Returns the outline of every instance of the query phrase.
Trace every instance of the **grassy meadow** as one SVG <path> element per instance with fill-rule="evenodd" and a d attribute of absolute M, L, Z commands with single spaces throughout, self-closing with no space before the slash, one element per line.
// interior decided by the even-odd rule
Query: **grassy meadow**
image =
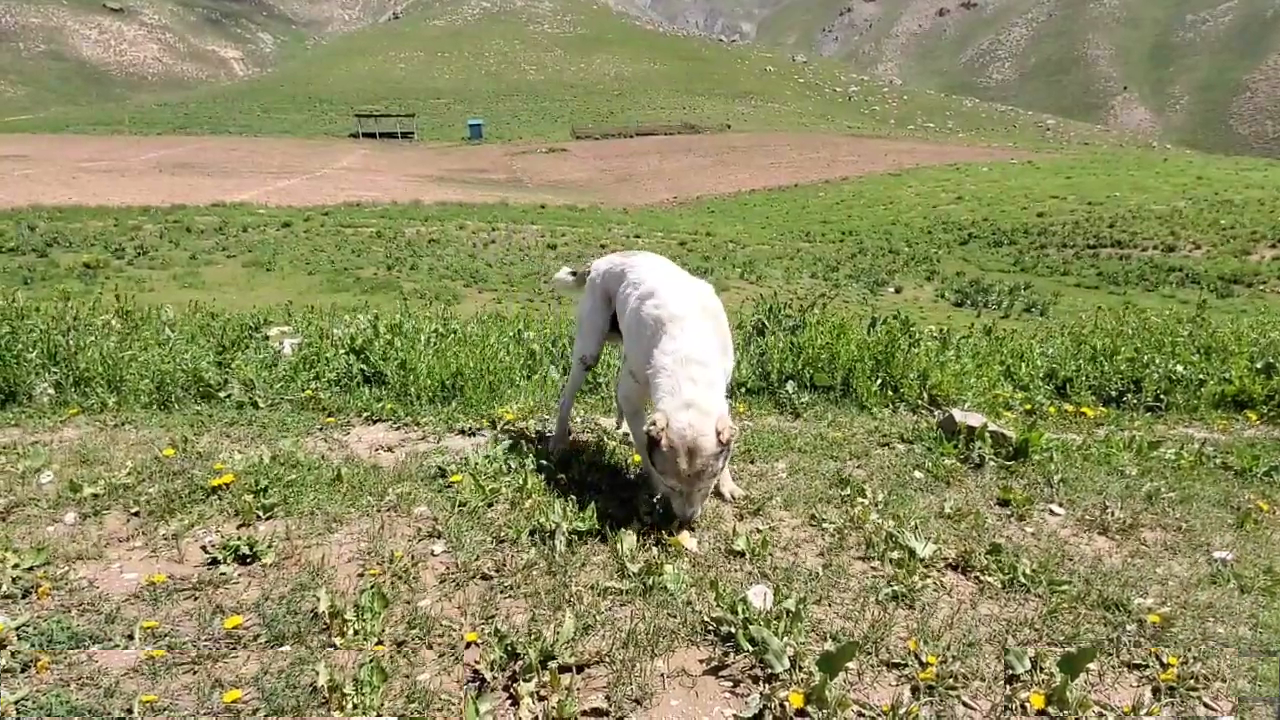
<path fill-rule="evenodd" d="M 896 717 L 1001 714 L 1264 714 L 1236 697 L 1266 694 L 1277 682 L 1276 663 L 1239 654 L 1280 640 L 1280 569 L 1276 568 L 1280 322 L 1275 306 L 1276 169 L 1266 163 L 1135 152 L 932 169 L 643 210 L 503 206 L 88 208 L 9 211 L 0 223 L 0 413 L 0 666 L 8 714 L 406 714 L 429 717 L 707 717 L 728 706 L 748 717 Z M 666 252 L 715 282 L 728 299 L 739 357 L 732 398 L 742 433 L 734 470 L 748 497 L 733 507 L 714 498 L 687 545 L 672 538 L 669 511 L 645 493 L 626 440 L 611 430 L 612 353 L 590 378 L 577 408 L 575 449 L 555 459 L 542 450 L 571 342 L 570 303 L 545 289 L 553 269 L 622 247 Z M 1016 444 L 944 438 L 934 427 L 933 410 L 955 405 L 979 410 L 1019 434 Z M 280 337 L 302 339 L 286 357 Z"/>
<path fill-rule="evenodd" d="M 1280 172 L 1273 163 L 1111 145 L 1113 136 L 972 101 L 866 82 L 831 64 L 651 32 L 587 4 L 412 5 L 404 19 L 334 38 L 241 82 L 63 110 L 5 124 L 6 131 L 344 135 L 354 106 L 418 111 L 425 139 L 457 140 L 467 116 L 482 115 L 494 140 L 566 138 L 571 124 L 682 120 L 1007 142 L 1052 151 L 1015 161 L 925 168 L 833 183 L 636 209 L 495 204 L 310 207 L 32 208 L 0 212 L 0 716 L 175 715 L 493 717 L 944 717 L 1132 715 L 1264 717 L 1270 709 L 1237 699 L 1275 694 L 1278 662 L 1244 654 L 1279 644 L 1280 412 Z M 606 355 L 578 398 L 573 449 L 555 458 L 543 450 L 572 342 L 572 302 L 547 287 L 555 269 L 625 247 L 661 251 L 717 285 L 732 316 L 738 361 L 730 397 L 741 432 L 732 467 L 747 497 L 732 506 L 714 498 L 690 536 L 673 535 L 669 509 L 648 494 L 628 440 L 611 429 L 616 352 Z M 935 428 L 935 413 L 950 406 L 977 410 L 1017 434 L 949 438 Z"/>

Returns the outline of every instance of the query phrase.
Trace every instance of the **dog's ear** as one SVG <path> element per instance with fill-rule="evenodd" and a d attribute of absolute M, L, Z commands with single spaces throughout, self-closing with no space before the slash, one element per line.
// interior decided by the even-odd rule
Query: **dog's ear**
<path fill-rule="evenodd" d="M 731 445 L 736 437 L 738 429 L 727 413 L 719 417 L 716 424 L 716 433 L 717 439 L 721 447 L 727 447 Z"/>
<path fill-rule="evenodd" d="M 667 435 L 668 420 L 666 414 L 662 411 L 658 410 L 653 413 L 648 420 L 645 426 L 645 430 L 650 448 L 656 446 L 663 450 L 669 449 L 669 443 Z"/>

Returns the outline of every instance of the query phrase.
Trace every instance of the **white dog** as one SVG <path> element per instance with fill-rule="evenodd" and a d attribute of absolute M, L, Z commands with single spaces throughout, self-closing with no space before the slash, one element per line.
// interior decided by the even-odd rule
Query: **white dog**
<path fill-rule="evenodd" d="M 597 363 L 606 341 L 622 342 L 622 364 L 617 383 L 617 428 L 625 418 L 638 456 L 655 489 L 669 499 L 677 516 L 687 523 L 697 518 L 713 487 L 729 502 L 745 494 L 732 480 L 728 463 L 738 429 L 730 417 L 726 392 L 734 366 L 733 338 L 724 308 L 713 287 L 661 255 L 640 251 L 623 251 L 600 257 L 582 271 L 563 267 L 552 280 L 563 289 L 583 292 L 578 308 L 572 370 L 562 395 L 551 450 L 560 451 L 568 441 L 570 416 L 575 396 Z M 645 407 L 651 399 L 655 410 L 646 420 Z"/>

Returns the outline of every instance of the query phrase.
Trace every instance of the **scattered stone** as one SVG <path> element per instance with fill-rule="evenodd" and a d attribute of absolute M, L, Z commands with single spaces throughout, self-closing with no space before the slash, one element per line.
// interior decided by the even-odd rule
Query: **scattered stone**
<path fill-rule="evenodd" d="M 746 594 L 747 601 L 754 609 L 760 612 L 767 612 L 772 609 L 774 602 L 774 595 L 772 589 L 768 586 L 764 584 L 757 584 L 749 588 Z"/>
<path fill-rule="evenodd" d="M 970 439 L 980 429 L 985 427 L 988 436 L 997 444 L 1012 444 L 1016 438 L 1015 433 L 988 420 L 985 416 L 978 413 L 953 408 L 941 415 L 937 421 L 937 428 L 950 439 L 962 436 Z"/>
<path fill-rule="evenodd" d="M 73 526 L 77 524 L 79 520 L 79 517 L 77 513 L 73 511 L 69 511 L 62 517 L 62 523 L 67 526 Z"/>
<path fill-rule="evenodd" d="M 1235 560 L 1235 556 L 1231 551 L 1219 550 L 1211 552 L 1211 558 L 1220 564 L 1225 565 L 1232 564 Z"/>
<path fill-rule="evenodd" d="M 38 486 L 43 487 L 50 485 L 55 482 L 55 476 L 52 470 L 48 469 L 44 469 L 38 474 L 36 482 Z"/>
<path fill-rule="evenodd" d="M 438 541 L 431 546 L 430 549 L 432 556 L 439 556 L 444 553 L 447 549 L 445 543 L 442 541 Z"/>
<path fill-rule="evenodd" d="M 123 5 L 112 0 L 107 0 L 102 3 L 102 7 L 112 12 L 119 13 L 123 13 L 125 9 Z"/>
<path fill-rule="evenodd" d="M 287 357 L 292 355 L 296 347 L 301 343 L 302 339 L 300 338 L 285 338 L 281 341 L 280 348 L 281 354 Z"/>
<path fill-rule="evenodd" d="M 1058 516 L 1063 516 L 1066 514 L 1066 510 L 1059 505 L 1054 503 L 1047 504 L 1048 511 L 1052 514 Z"/>
<path fill-rule="evenodd" d="M 794 62 L 803 64 L 808 62 L 806 56 L 802 54 L 797 53 L 790 56 L 792 61 Z"/>

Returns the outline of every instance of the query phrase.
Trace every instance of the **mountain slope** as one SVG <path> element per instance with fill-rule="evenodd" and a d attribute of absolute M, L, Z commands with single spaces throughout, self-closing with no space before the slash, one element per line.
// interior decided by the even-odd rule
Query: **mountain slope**
<path fill-rule="evenodd" d="M 876 133 L 1062 143 L 1103 137 L 1098 128 L 1046 122 L 1022 112 L 969 100 L 871 82 L 854 76 L 833 62 L 793 62 L 780 54 L 652 31 L 602 6 L 576 0 L 467 2 L 416 5 L 399 20 L 347 33 L 288 58 L 273 70 L 235 82 L 117 104 L 66 110 L 3 125 L 9 131 L 47 131 L 285 135 L 343 135 L 351 130 L 351 110 L 369 106 L 418 113 L 421 133 L 426 139 L 459 140 L 469 115 L 485 117 L 488 137 L 505 140 L 566 138 L 572 125 L 688 121 L 709 124 L 730 123 L 734 129 L 837 129 Z"/>
<path fill-rule="evenodd" d="M 234 80 L 256 74 L 276 62 L 288 49 L 313 39 L 348 31 L 387 17 L 403 0 L 169 0 L 0 0 L 0 118 L 65 105 L 80 105 L 116 100 L 144 91 L 189 87 L 205 83 Z"/>
<path fill-rule="evenodd" d="M 858 71 L 948 93 L 964 95 L 1167 138 L 1206 150 L 1280 156 L 1280 3 L 1268 0 L 751 0 L 614 0 L 615 7 L 675 26 L 842 60 Z"/>

